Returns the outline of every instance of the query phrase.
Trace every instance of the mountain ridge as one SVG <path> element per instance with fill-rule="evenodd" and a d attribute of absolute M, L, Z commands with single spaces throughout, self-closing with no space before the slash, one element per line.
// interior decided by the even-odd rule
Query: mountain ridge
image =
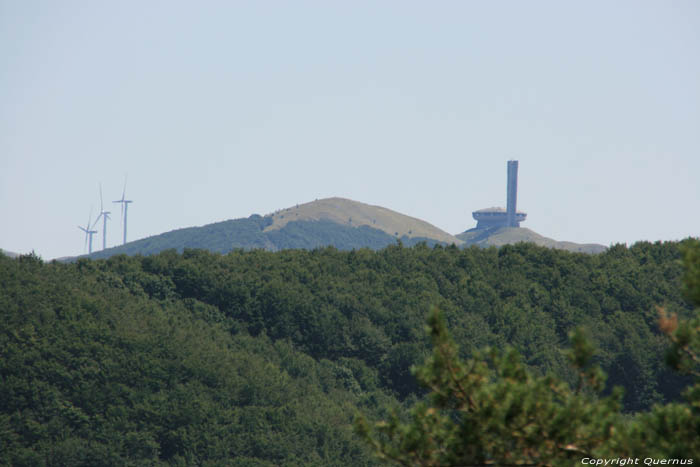
<path fill-rule="evenodd" d="M 454 236 L 427 222 L 389 209 L 339 197 L 330 197 L 278 210 L 264 216 L 255 213 L 247 218 L 232 219 L 196 227 L 178 229 L 134 241 L 90 254 L 91 258 L 105 258 L 118 254 L 132 254 L 150 255 L 169 249 L 181 251 L 187 248 L 200 249 L 223 253 L 236 249 L 263 249 L 273 251 L 285 249 L 311 249 L 330 246 L 343 250 L 366 248 L 380 249 L 400 241 L 408 246 L 418 243 L 465 246 L 475 245 L 482 247 L 497 246 L 524 241 L 555 248 L 578 252 L 598 253 L 607 249 L 602 245 L 581 245 L 571 242 L 559 242 L 540 235 L 526 228 L 498 229 L 471 229 Z"/>

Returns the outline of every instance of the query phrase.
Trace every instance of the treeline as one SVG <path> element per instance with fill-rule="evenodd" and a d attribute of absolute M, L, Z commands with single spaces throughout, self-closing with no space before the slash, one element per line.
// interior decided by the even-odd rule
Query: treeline
<path fill-rule="evenodd" d="M 428 309 L 439 308 L 465 359 L 480 347 L 512 344 L 521 352 L 525 365 L 537 374 L 553 374 L 573 384 L 578 376 L 564 356 L 569 330 L 582 325 L 599 349 L 595 359 L 609 375 L 608 386 L 620 385 L 625 389 L 624 409 L 631 412 L 648 410 L 653 404 L 676 400 L 689 381 L 668 370 L 662 358 L 669 341 L 657 330 L 657 304 L 686 318 L 692 309 L 681 297 L 679 243 L 639 243 L 629 248 L 618 244 L 599 256 L 576 254 L 523 244 L 490 249 L 393 245 L 377 252 L 365 249 L 342 252 L 333 248 L 272 252 L 237 250 L 225 255 L 199 250 L 167 251 L 151 256 L 119 256 L 97 261 L 83 259 L 73 264 L 44 263 L 36 257 L 0 258 L 0 462 L 11 465 L 181 464 L 229 463 L 239 465 L 369 465 L 376 462 L 362 441 L 352 434 L 351 423 L 357 412 L 372 420 L 384 418 L 390 408 L 413 403 L 425 395 L 410 372 L 411 365 L 421 363 L 432 349 L 424 330 Z"/>

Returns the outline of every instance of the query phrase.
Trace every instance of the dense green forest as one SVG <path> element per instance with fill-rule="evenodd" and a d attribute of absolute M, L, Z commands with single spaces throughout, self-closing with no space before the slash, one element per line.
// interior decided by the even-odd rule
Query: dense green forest
<path fill-rule="evenodd" d="M 191 464 L 276 465 L 373 465 L 376 461 L 368 445 L 351 430 L 357 413 L 373 422 L 425 398 L 427 390 L 419 385 L 409 369 L 431 354 L 432 344 L 424 329 L 429 310 L 437 307 L 465 359 L 483 347 L 502 348 L 510 344 L 520 353 L 524 370 L 543 377 L 550 374 L 574 386 L 580 375 L 566 356 L 570 330 L 581 326 L 598 351 L 592 359 L 609 375 L 603 398 L 616 386 L 623 387 L 622 410 L 631 414 L 650 410 L 654 404 L 678 401 L 691 379 L 671 371 L 663 360 L 670 341 L 658 328 L 657 304 L 685 320 L 693 310 L 681 293 L 680 243 L 617 245 L 598 255 L 577 254 L 524 244 L 487 249 L 395 244 L 378 251 L 366 249 L 343 251 L 333 248 L 273 252 L 234 250 L 225 255 L 201 250 L 168 250 L 152 256 L 114 256 L 106 260 L 82 259 L 73 264 L 45 263 L 32 255 L 13 259 L 0 255 L 0 462 L 10 465 Z"/>
<path fill-rule="evenodd" d="M 675 370 L 694 378 L 683 391 L 683 401 L 656 405 L 649 410 L 626 414 L 620 411 L 623 388 L 618 386 L 608 395 L 602 394 L 607 375 L 593 359 L 596 349 L 580 327 L 569 332 L 571 348 L 564 353 L 577 376 L 575 385 L 568 384 L 555 374 L 542 375 L 527 368 L 518 350 L 511 346 L 479 350 L 466 359 L 459 355 L 458 346 L 451 338 L 439 310 L 435 309 L 430 313 L 428 330 L 433 346 L 432 355 L 411 370 L 422 385 L 430 390 L 428 395 L 409 409 L 408 414 L 395 411 L 386 419 L 370 425 L 362 415 L 356 421 L 356 431 L 374 448 L 378 458 L 393 464 L 433 467 L 485 465 L 528 465 L 551 466 L 590 465 L 692 465 L 700 452 L 700 240 L 687 241 L 682 247 L 684 271 L 683 288 L 685 295 L 696 307 L 695 316 L 687 321 L 660 307 L 658 325 L 670 345 L 665 352 L 667 364 Z"/>

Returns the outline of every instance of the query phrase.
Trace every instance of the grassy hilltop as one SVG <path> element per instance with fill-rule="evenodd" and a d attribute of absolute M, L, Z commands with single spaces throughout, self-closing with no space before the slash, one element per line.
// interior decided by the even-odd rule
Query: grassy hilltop
<path fill-rule="evenodd" d="M 383 231 L 393 237 L 413 239 L 420 238 L 430 239 L 446 244 L 452 244 L 461 245 L 463 242 L 457 238 L 422 220 L 404 215 L 386 208 L 366 204 L 342 198 L 335 197 L 320 200 L 284 209 L 271 215 L 273 223 L 266 227 L 265 231 L 282 229 L 292 221 L 315 221 L 328 220 L 338 224 L 353 227 L 365 226 Z"/>

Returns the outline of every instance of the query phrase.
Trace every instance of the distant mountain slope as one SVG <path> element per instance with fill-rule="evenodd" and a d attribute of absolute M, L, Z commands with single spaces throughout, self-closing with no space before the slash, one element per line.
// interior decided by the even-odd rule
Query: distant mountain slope
<path fill-rule="evenodd" d="M 181 251 L 186 248 L 197 248 L 224 253 L 236 248 L 255 249 L 275 249 L 273 244 L 262 234 L 262 230 L 270 223 L 270 218 L 257 215 L 253 215 L 248 218 L 229 220 L 198 227 L 192 227 L 179 229 L 127 243 L 127 244 L 92 253 L 89 257 L 96 258 L 104 258 L 119 254 L 135 255 L 133 254 L 151 255 L 169 249 L 174 249 Z"/>
<path fill-rule="evenodd" d="M 236 249 L 264 249 L 274 251 L 284 249 L 312 249 L 317 247 L 332 246 L 342 250 L 365 248 L 380 249 L 401 240 L 406 246 L 426 241 L 430 246 L 437 243 L 462 245 L 462 241 L 424 221 L 383 208 L 340 198 L 329 198 L 282 210 L 266 216 L 253 215 L 248 218 L 230 220 L 198 227 L 180 229 L 128 243 L 124 245 L 93 253 L 91 258 L 103 258 L 122 253 L 130 255 L 136 254 L 149 255 L 168 249 L 198 248 L 223 253 Z"/>
<path fill-rule="evenodd" d="M 2 254 L 11 258 L 15 258 L 19 256 L 21 254 L 6 250 L 0 248 L 0 254 Z"/>
<path fill-rule="evenodd" d="M 383 207 L 370 205 L 347 199 L 334 197 L 314 201 L 282 210 L 272 214 L 272 224 L 265 228 L 266 232 L 282 229 L 292 221 L 313 221 L 328 220 L 338 224 L 353 227 L 366 226 L 380 230 L 396 238 L 426 238 L 448 244 L 454 243 L 460 245 L 462 241 L 450 234 L 422 220 L 404 215 Z"/>
<path fill-rule="evenodd" d="M 607 249 L 602 245 L 588 244 L 582 245 L 570 242 L 560 242 L 542 236 L 526 228 L 472 229 L 454 236 L 424 221 L 378 206 L 374 206 L 346 199 L 334 197 L 311 202 L 280 210 L 265 216 L 254 214 L 247 218 L 234 219 L 202 226 L 179 229 L 131 242 L 124 245 L 93 253 L 91 258 L 104 258 L 118 254 L 137 255 L 148 255 L 171 249 L 181 251 L 186 248 L 201 249 L 222 253 L 237 249 L 263 249 L 273 251 L 285 249 L 310 249 L 327 246 L 332 246 L 342 250 L 366 248 L 381 249 L 400 240 L 408 246 L 421 242 L 429 244 L 495 246 L 520 242 L 530 242 L 543 246 L 577 252 L 598 253 Z"/>
<path fill-rule="evenodd" d="M 571 242 L 561 241 L 557 241 L 543 236 L 527 228 L 515 228 L 504 227 L 495 229 L 471 229 L 455 236 L 462 240 L 468 245 L 474 245 L 486 247 L 491 246 L 499 246 L 521 242 L 529 242 L 542 246 L 574 252 L 578 252 L 594 254 L 603 252 L 608 248 L 603 245 L 597 244 L 579 244 Z"/>

